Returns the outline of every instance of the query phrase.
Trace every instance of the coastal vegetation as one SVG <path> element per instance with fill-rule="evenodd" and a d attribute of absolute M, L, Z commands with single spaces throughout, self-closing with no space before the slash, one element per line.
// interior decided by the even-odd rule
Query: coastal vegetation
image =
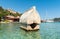
<path fill-rule="evenodd" d="M 6 9 L 5 9 L 0 6 L 0 23 L 3 19 L 3 21 L 7 20 L 4 18 L 9 15 L 12 16 L 16 17 L 19 16 L 23 15 L 18 12 L 14 13 L 15 12 L 11 12 Z"/>
<path fill-rule="evenodd" d="M 60 18 L 54 18 L 54 20 L 53 18 L 54 22 L 60 22 Z"/>
<path fill-rule="evenodd" d="M 10 15 L 11 16 L 17 17 L 18 15 L 20 17 L 22 14 L 18 12 L 14 13 L 15 12 L 10 12 L 9 10 L 5 9 L 4 8 L 0 6 L 0 23 L 1 21 L 5 22 L 9 22 L 10 21 L 5 18 L 5 17 Z M 60 22 L 60 18 L 53 18 L 52 20 L 55 22 Z M 46 21 L 42 20 L 40 20 L 44 22 Z"/>

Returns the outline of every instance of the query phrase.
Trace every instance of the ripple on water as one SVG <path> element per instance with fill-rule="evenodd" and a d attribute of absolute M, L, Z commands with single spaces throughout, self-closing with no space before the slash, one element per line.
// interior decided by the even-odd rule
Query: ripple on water
<path fill-rule="evenodd" d="M 2 30 L 0 30 L 0 39 L 40 39 L 40 32 L 38 31 L 33 31 L 27 32 L 19 28 L 20 24 L 18 23 L 10 23 L 6 24 L 1 24 L 0 28 L 1 26 Z"/>

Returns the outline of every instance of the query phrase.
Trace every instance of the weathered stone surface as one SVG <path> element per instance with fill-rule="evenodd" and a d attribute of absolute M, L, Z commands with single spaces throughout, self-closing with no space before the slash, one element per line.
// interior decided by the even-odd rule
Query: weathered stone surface
<path fill-rule="evenodd" d="M 33 6 L 33 7 L 25 12 L 24 13 L 20 18 L 20 22 L 23 23 L 29 24 L 36 23 L 40 24 L 41 20 L 38 12 L 37 11 L 35 6 Z"/>
<path fill-rule="evenodd" d="M 33 7 L 27 11 L 23 14 L 22 15 L 20 18 L 20 23 L 24 24 L 26 25 L 22 25 L 21 28 L 25 30 L 39 30 L 39 25 L 41 22 L 41 20 L 39 14 L 36 9 L 35 6 Z"/>

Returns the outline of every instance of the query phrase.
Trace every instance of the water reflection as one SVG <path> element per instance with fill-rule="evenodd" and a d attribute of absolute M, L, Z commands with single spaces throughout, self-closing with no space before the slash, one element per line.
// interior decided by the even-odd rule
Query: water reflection
<path fill-rule="evenodd" d="M 22 36 L 26 39 L 40 39 L 40 35 L 39 31 L 27 31 L 27 32 L 23 30 L 21 30 L 25 32 L 24 33 L 20 32 Z"/>
<path fill-rule="evenodd" d="M 28 31 L 28 32 L 24 30 L 20 29 L 20 23 L 10 23 L 6 24 L 0 24 L 1 25 L 0 28 L 1 26 L 2 30 L 0 30 L 0 39 L 41 39 L 40 36 L 40 31 L 39 30 L 37 31 Z"/>

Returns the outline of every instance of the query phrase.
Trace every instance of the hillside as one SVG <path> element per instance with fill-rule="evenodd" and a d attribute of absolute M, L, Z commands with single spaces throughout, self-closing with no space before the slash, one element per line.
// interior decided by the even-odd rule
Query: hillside
<path fill-rule="evenodd" d="M 0 22 L 2 18 L 4 21 L 5 19 L 5 17 L 9 15 L 12 16 L 16 17 L 19 16 L 23 15 L 17 12 L 15 12 L 15 13 L 6 9 L 3 9 L 0 5 Z"/>

